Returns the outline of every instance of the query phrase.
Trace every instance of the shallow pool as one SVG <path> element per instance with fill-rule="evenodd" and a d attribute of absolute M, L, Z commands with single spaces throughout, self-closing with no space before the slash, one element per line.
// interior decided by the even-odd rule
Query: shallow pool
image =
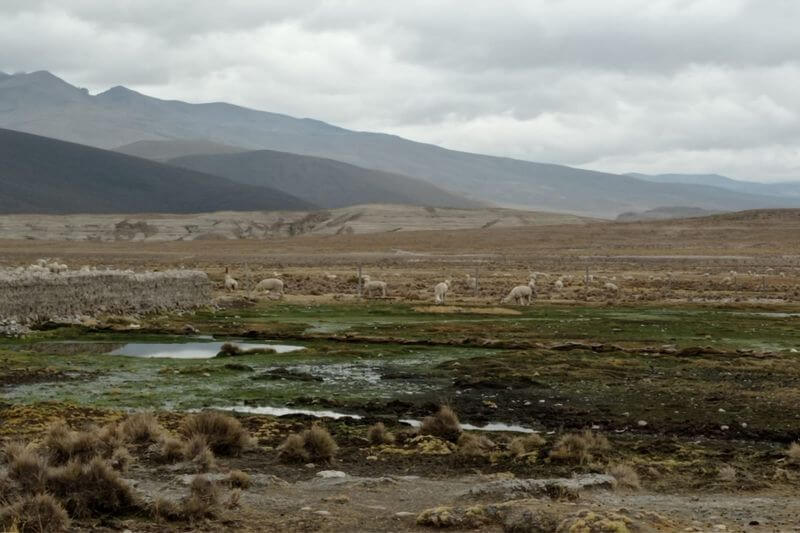
<path fill-rule="evenodd" d="M 129 343 L 111 351 L 110 355 L 150 358 L 195 359 L 208 359 L 216 356 L 225 342 L 191 342 L 189 343 Z M 301 346 L 274 344 L 235 343 L 244 350 L 255 349 L 273 349 L 277 353 L 288 353 L 305 349 Z"/>

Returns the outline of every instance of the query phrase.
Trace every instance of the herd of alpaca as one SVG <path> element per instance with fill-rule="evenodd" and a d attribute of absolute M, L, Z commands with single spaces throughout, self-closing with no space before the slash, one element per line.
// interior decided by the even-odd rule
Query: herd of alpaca
<path fill-rule="evenodd" d="M 532 272 L 527 284 L 514 286 L 507 295 L 499 301 L 503 304 L 515 304 L 521 306 L 529 306 L 536 294 L 536 277 L 546 275 L 536 272 Z M 369 275 L 365 274 L 360 277 L 361 295 L 367 298 L 387 298 L 387 285 L 385 281 L 372 280 Z M 255 290 L 260 293 L 266 293 L 269 297 L 283 298 L 285 283 L 279 278 L 280 274 L 274 273 L 275 277 L 263 279 L 255 285 Z M 449 279 L 434 285 L 434 303 L 438 305 L 445 305 L 453 282 Z M 231 292 L 238 290 L 238 281 L 230 275 L 228 267 L 226 267 L 223 282 L 223 286 L 226 291 Z M 604 286 L 605 292 L 613 297 L 619 294 L 619 288 L 615 283 L 607 282 Z M 478 280 L 467 273 L 465 284 L 468 289 L 477 290 L 478 286 Z M 552 283 L 553 291 L 559 293 L 565 288 L 564 277 L 560 277 Z M 335 279 L 337 276 L 326 273 L 326 279 Z M 593 275 L 589 281 L 594 280 Z"/>

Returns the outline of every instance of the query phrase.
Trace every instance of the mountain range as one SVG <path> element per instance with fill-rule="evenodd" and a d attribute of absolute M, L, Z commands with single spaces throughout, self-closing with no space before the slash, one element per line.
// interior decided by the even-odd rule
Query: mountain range
<path fill-rule="evenodd" d="M 598 172 L 550 164 L 455 151 L 386 134 L 352 131 L 315 120 L 253 110 L 226 103 L 193 104 L 153 98 L 119 86 L 94 95 L 45 71 L 0 76 L 0 127 L 28 132 L 105 149 L 132 150 L 131 143 L 140 143 L 138 155 L 212 171 L 246 183 L 264 185 L 288 184 L 299 175 L 312 184 L 311 177 L 320 176 L 321 183 L 333 176 L 355 172 L 350 191 L 370 180 L 387 195 L 394 179 L 414 178 L 417 190 L 422 191 L 422 180 L 442 194 L 473 205 L 484 202 L 492 205 L 563 212 L 611 218 L 622 212 L 679 206 L 717 211 L 800 206 L 800 196 L 760 191 L 741 190 L 699 182 L 677 182 Z M 320 158 L 312 161 L 276 156 L 275 152 Z M 328 204 L 340 205 L 346 194 L 340 194 Z M 301 161 L 306 165 L 306 173 L 292 166 Z M 319 205 L 326 195 L 320 194 L 310 203 Z M 417 197 L 401 201 L 425 202 Z M 246 151 L 257 151 L 257 155 L 241 155 Z M 357 172 L 342 164 L 360 167 Z M 173 158 L 192 156 L 182 161 Z M 374 170 L 381 174 L 363 174 Z M 186 153 L 199 148 L 199 153 Z"/>

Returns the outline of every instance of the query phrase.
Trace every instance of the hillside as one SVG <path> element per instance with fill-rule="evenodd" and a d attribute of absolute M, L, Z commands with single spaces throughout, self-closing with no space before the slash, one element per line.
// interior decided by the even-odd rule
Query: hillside
<path fill-rule="evenodd" d="M 334 160 L 266 150 L 231 154 L 195 155 L 169 160 L 170 164 L 225 177 L 240 183 L 271 187 L 325 208 L 334 208 L 357 204 L 384 203 L 445 207 L 477 207 L 479 203 L 448 192 L 421 180 L 385 172 L 366 169 Z"/>
<path fill-rule="evenodd" d="M 351 131 L 318 121 L 253 110 L 225 103 L 194 104 L 156 99 L 119 86 L 94 96 L 46 72 L 12 75 L 0 81 L 0 126 L 105 148 L 111 148 L 143 140 L 204 139 L 211 142 L 255 150 L 265 149 L 328 158 L 366 168 L 415 177 L 472 199 L 507 206 L 608 217 L 627 211 L 637 211 L 677 205 L 722 211 L 756 208 L 800 206 L 800 197 L 753 194 L 704 185 L 650 182 L 636 178 L 553 165 L 454 151 L 385 134 Z"/>
<path fill-rule="evenodd" d="M 310 203 L 273 189 L 239 184 L 223 178 L 103 150 L 0 128 L 0 213 L 119 213 L 152 212 L 185 213 L 219 210 L 306 209 L 313 207 Z"/>
<path fill-rule="evenodd" d="M 665 207 L 639 212 L 629 212 L 621 213 L 615 220 L 623 222 L 672 219 L 709 216 L 717 213 L 716 212 L 699 208 L 677 207 Z"/>
<path fill-rule="evenodd" d="M 684 184 L 707 185 L 748 194 L 753 194 L 779 196 L 800 197 L 800 182 L 781 182 L 767 183 L 739 180 L 716 174 L 664 174 L 652 175 L 637 173 L 631 173 L 627 175 L 651 182 L 662 183 L 679 183 Z"/>
<path fill-rule="evenodd" d="M 341 235 L 421 231 L 479 229 L 586 224 L 594 221 L 571 215 L 520 211 L 495 208 L 464 209 L 432 208 L 391 205 L 364 205 L 321 211 L 222 212 L 168 215 L 156 214 L 123 215 L 115 214 L 47 215 L 0 215 L 0 239 L 91 241 L 172 241 L 258 239 L 267 239 L 305 235 Z"/>
<path fill-rule="evenodd" d="M 189 155 L 212 154 L 232 154 L 247 151 L 246 149 L 213 142 L 201 139 L 190 139 L 188 140 L 158 141 L 139 141 L 114 148 L 114 151 L 137 157 L 164 162 L 176 158 Z"/>

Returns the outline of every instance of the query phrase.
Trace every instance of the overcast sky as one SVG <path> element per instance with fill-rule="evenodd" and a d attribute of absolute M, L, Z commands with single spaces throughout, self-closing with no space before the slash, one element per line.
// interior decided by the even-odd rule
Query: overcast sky
<path fill-rule="evenodd" d="M 259 109 L 321 119 L 347 128 L 387 132 L 456 149 L 618 172 L 713 172 L 762 181 L 800 178 L 800 0 L 418 0 L 288 0 L 284 2 L 253 0 L 0 0 L 0 69 L 6 72 L 48 70 L 95 93 L 120 84 L 154 96 L 197 102 L 226 101 Z"/>

